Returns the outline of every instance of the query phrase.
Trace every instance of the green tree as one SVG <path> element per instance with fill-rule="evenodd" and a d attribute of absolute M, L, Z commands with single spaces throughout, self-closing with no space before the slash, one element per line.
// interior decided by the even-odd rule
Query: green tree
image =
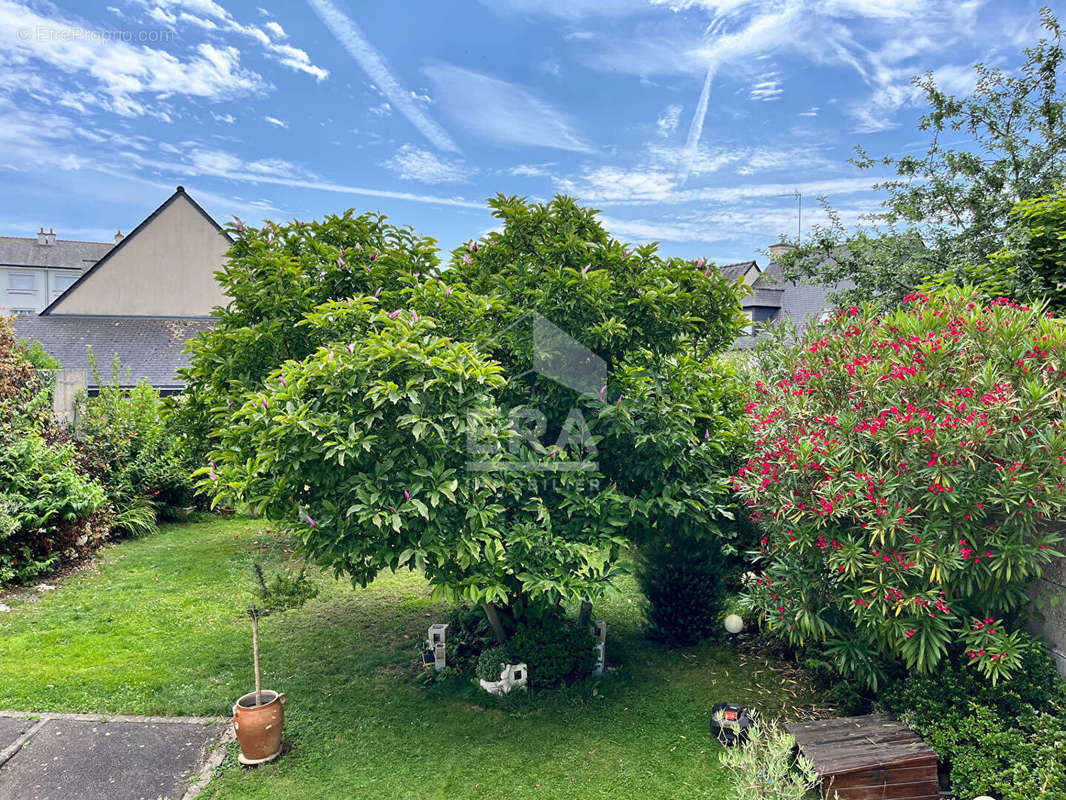
<path fill-rule="evenodd" d="M 1001 277 L 1007 291 L 1002 293 L 1018 300 L 1031 302 L 1043 297 L 1047 298 L 1052 308 L 1060 312 L 1066 309 L 1066 192 L 1059 191 L 1053 194 L 1022 201 L 1011 211 L 1012 223 L 1005 246 L 991 257 L 992 270 Z"/>
<path fill-rule="evenodd" d="M 654 247 L 630 248 L 610 238 L 591 212 L 562 197 L 540 206 L 501 196 L 489 202 L 503 229 L 454 251 L 449 271 L 398 269 L 390 284 L 380 277 L 345 298 L 331 297 L 289 321 L 310 353 L 273 348 L 277 335 L 246 319 L 239 337 L 193 348 L 189 375 L 234 404 L 214 407 L 216 448 L 202 485 L 220 501 L 248 507 L 294 525 L 308 554 L 365 584 L 383 569 L 420 568 L 444 596 L 483 604 L 501 640 L 525 619 L 566 600 L 596 601 L 609 589 L 623 547 L 662 518 L 686 519 L 690 528 L 727 514 L 727 453 L 734 454 L 739 403 L 734 385 L 698 361 L 731 340 L 740 326 L 737 286 L 703 263 L 659 258 Z M 245 273 L 270 286 L 289 263 L 267 244 L 248 251 L 241 238 L 262 239 L 262 231 L 244 229 L 234 246 Z M 262 377 L 215 383 L 217 357 L 242 342 L 259 354 L 258 366 L 276 362 Z M 552 355 L 577 356 L 575 382 L 553 380 L 540 362 L 546 348 Z M 539 318 L 557 333 L 547 343 L 530 330 Z M 606 443 L 631 457 L 636 451 L 654 462 L 603 453 Z"/>
<path fill-rule="evenodd" d="M 262 229 L 235 223 L 228 228 L 235 237 L 224 266 L 215 276 L 230 302 L 224 307 L 214 309 L 215 325 L 189 342 L 190 366 L 181 373 L 189 388 L 175 404 L 175 411 L 191 440 L 203 443 L 198 456 L 203 457 L 209 447 L 209 432 L 225 421 L 227 409 L 240 402 L 244 393 L 259 388 L 267 374 L 288 359 L 304 359 L 322 342 L 310 328 L 300 324 L 306 314 L 327 301 L 367 295 L 394 302 L 402 289 L 415 281 L 415 275 L 433 273 L 438 263 L 435 241 L 391 224 L 380 214 L 355 215 L 351 210 L 314 222 L 267 223 Z"/>
<path fill-rule="evenodd" d="M 929 139 L 924 154 L 873 158 L 860 148 L 853 162 L 863 171 L 886 166 L 897 176 L 875 185 L 886 193 L 880 211 L 869 216 L 870 227 L 851 231 L 830 208 L 830 224 L 818 227 L 784 259 L 784 274 L 790 279 L 833 283 L 850 280 L 856 288 L 839 293 L 841 302 L 860 302 L 873 298 L 892 306 L 928 278 L 945 272 L 945 282 L 960 282 L 965 268 L 983 264 L 1005 244 L 1013 209 L 1020 202 L 1052 193 L 1066 177 L 1066 125 L 1064 97 L 1058 85 L 1063 65 L 1062 33 L 1056 17 L 1046 7 L 1040 14 L 1047 36 L 1025 51 L 1025 60 L 1016 71 L 976 64 L 976 87 L 966 96 L 957 97 L 940 90 L 931 72 L 913 79 L 929 106 L 918 127 Z"/>

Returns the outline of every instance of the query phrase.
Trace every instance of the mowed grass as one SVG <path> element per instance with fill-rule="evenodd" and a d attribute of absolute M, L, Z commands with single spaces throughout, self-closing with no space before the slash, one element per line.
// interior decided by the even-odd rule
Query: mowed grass
<path fill-rule="evenodd" d="M 789 671 L 715 642 L 686 651 L 669 651 L 647 641 L 640 632 L 639 594 L 628 584 L 623 595 L 597 608 L 596 617 L 607 619 L 609 675 L 563 690 L 497 700 L 464 683 L 425 688 L 418 683 L 417 645 L 431 622 L 444 619 L 448 609 L 432 601 L 426 583 L 418 574 L 385 574 L 365 590 L 315 571 L 320 595 L 302 608 L 266 618 L 261 622 L 261 652 L 264 687 L 288 693 L 286 740 L 293 748 L 278 762 L 251 771 L 237 765 L 235 744 L 205 794 L 206 798 L 267 798 L 290 800 L 369 798 L 712 798 L 726 795 L 727 786 L 708 727 L 708 709 L 720 699 L 753 705 L 770 714 L 788 716 L 815 699 Z M 253 688 L 249 623 L 242 610 L 253 600 L 251 566 L 257 558 L 274 568 L 289 558 L 283 543 L 261 521 L 217 520 L 167 527 L 158 535 L 113 546 L 100 555 L 97 568 L 71 576 L 33 602 L 7 601 L 14 611 L 0 615 L 0 709 L 176 715 L 227 715 L 236 697 Z"/>

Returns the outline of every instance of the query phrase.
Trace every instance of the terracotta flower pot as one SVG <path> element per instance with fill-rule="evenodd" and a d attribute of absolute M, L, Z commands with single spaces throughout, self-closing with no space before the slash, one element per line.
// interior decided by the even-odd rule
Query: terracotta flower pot
<path fill-rule="evenodd" d="M 280 752 L 284 720 L 284 705 L 287 695 L 267 690 L 261 690 L 263 705 L 256 706 L 256 696 L 254 691 L 239 698 L 233 709 L 233 725 L 241 751 L 238 759 L 242 764 L 251 765 L 261 764 L 276 758 Z"/>

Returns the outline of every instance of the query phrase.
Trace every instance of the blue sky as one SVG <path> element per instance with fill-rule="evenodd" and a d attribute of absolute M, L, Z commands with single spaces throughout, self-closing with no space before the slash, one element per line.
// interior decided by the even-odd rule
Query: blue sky
<path fill-rule="evenodd" d="M 973 86 L 973 62 L 1016 66 L 1020 50 L 1038 38 L 1037 3 L 957 0 L 501 0 L 455 2 L 324 0 L 110 0 L 47 2 L 0 0 L 0 235 L 30 235 L 44 224 L 64 238 L 109 240 L 117 228 L 127 232 L 181 184 L 218 220 L 309 219 L 345 209 L 378 210 L 437 239 L 446 249 L 494 227 L 483 200 L 498 191 L 541 199 L 562 191 L 602 210 L 607 229 L 627 242 L 661 241 L 667 254 L 708 257 L 722 263 L 749 259 L 797 224 L 795 190 L 804 194 L 804 229 L 818 220 L 817 197 L 825 195 L 850 223 L 878 203 L 870 186 L 883 172 L 861 173 L 846 162 L 857 143 L 875 154 L 900 154 L 921 147 L 915 124 L 920 111 L 910 77 L 932 69 L 945 89 L 963 93 Z"/>

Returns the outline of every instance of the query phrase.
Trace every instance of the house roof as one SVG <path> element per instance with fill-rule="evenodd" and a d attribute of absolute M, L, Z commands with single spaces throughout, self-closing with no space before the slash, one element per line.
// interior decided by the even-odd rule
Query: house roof
<path fill-rule="evenodd" d="M 721 274 L 730 280 L 735 280 L 746 273 L 753 268 L 757 268 L 757 263 L 752 259 L 751 261 L 740 262 L 716 267 Z"/>
<path fill-rule="evenodd" d="M 63 268 L 86 270 L 102 258 L 114 247 L 113 243 L 56 239 L 53 245 L 40 245 L 36 237 L 22 237 L 0 236 L 0 266 Z"/>
<path fill-rule="evenodd" d="M 62 367 L 88 370 L 88 389 L 99 388 L 90 368 L 87 348 L 91 346 L 104 381 L 110 378 L 113 359 L 118 354 L 122 370 L 119 381 L 122 385 L 131 385 L 146 377 L 154 387 L 165 389 L 182 389 L 185 383 L 178 378 L 177 371 L 188 365 L 188 358 L 182 351 L 187 341 L 213 326 L 215 321 L 210 319 L 165 319 L 161 318 L 80 317 L 17 315 L 14 319 L 16 335 L 21 338 L 40 341 L 47 352 L 59 360 Z"/>
<path fill-rule="evenodd" d="M 233 238 L 191 197 L 186 193 L 184 187 L 179 185 L 173 194 L 126 236 L 86 270 L 81 275 L 72 285 L 41 312 L 41 316 L 48 316 L 65 300 L 77 292 L 79 286 L 83 284 L 96 271 L 118 253 L 160 214 L 179 198 L 184 198 L 217 230 L 231 242 Z"/>
<path fill-rule="evenodd" d="M 784 278 L 780 265 L 771 261 L 753 285 L 753 291 L 757 296 L 768 290 L 784 290 L 781 295 L 779 316 L 788 316 L 802 328 L 811 319 L 815 319 L 835 305 L 829 299 L 829 294 L 854 287 L 852 283 L 845 281 L 830 285 L 793 282 Z"/>

